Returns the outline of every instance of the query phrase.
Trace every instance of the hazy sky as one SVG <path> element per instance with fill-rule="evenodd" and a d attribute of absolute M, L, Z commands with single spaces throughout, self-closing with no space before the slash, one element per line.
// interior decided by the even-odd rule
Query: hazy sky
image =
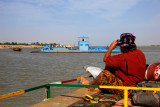
<path fill-rule="evenodd" d="M 30 43 L 34 42 L 47 43 L 53 43 L 68 44 L 77 45 L 77 37 L 82 36 L 88 36 L 90 43 L 93 47 L 95 45 L 102 46 L 108 45 L 114 40 L 119 39 L 121 33 L 126 33 L 126 32 L 134 34 L 136 37 L 136 45 L 160 45 L 160 0 L 0 0 L 0 42 L 7 42 Z"/>

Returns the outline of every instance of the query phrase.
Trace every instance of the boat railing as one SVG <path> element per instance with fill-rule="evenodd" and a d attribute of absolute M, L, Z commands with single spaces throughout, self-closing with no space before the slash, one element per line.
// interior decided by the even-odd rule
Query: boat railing
<path fill-rule="evenodd" d="M 98 85 L 85 85 L 69 84 L 64 84 L 61 82 L 55 82 L 47 84 L 46 84 L 34 87 L 27 89 L 14 92 L 2 95 L 0 95 L 0 99 L 2 99 L 18 95 L 32 91 L 42 88 L 46 88 L 47 89 L 46 92 L 47 93 L 46 97 L 47 99 L 51 98 L 51 87 L 76 87 L 83 88 L 81 87 L 85 88 L 83 87 L 88 88 L 98 88 L 113 89 L 117 89 L 124 90 L 124 107 L 128 107 L 128 91 L 131 90 L 141 90 L 152 91 L 157 92 L 155 91 L 160 91 L 160 88 L 142 87 L 125 86 L 114 86 Z M 66 81 L 65 82 L 65 83 L 70 82 L 72 81 L 70 80 Z"/>

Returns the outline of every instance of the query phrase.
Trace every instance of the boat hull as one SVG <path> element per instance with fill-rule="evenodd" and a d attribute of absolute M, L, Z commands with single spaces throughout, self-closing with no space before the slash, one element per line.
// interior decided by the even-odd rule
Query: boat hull
<path fill-rule="evenodd" d="M 85 50 L 70 50 L 67 48 L 61 47 L 57 47 L 51 48 L 51 49 L 47 47 L 48 48 L 43 48 L 39 51 L 46 53 L 105 53 L 109 50 L 108 49 L 104 49 L 100 48 L 97 49 L 97 48 L 89 50 L 83 51 Z M 120 52 L 120 48 L 116 48 L 112 50 L 112 53 L 116 53 Z"/>
<path fill-rule="evenodd" d="M 50 51 L 46 52 L 44 51 L 31 51 L 31 53 L 106 53 L 108 51 L 78 51 L 72 52 L 74 51 L 70 52 L 58 52 Z M 119 53 L 119 51 L 112 51 L 112 53 Z"/>

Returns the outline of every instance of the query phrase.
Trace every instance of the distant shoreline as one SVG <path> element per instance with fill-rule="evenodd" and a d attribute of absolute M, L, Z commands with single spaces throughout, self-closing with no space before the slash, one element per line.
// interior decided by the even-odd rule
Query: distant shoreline
<path fill-rule="evenodd" d="M 34 45 L 0 45 L 0 49 L 6 49 L 19 48 L 40 48 L 44 46 Z"/>
<path fill-rule="evenodd" d="M 6 49 L 19 48 L 41 48 L 45 46 L 35 45 L 0 45 L 0 49 Z M 160 47 L 160 45 L 144 45 L 142 46 L 136 46 L 139 47 Z M 105 47 L 105 46 L 104 45 L 104 47 Z"/>
<path fill-rule="evenodd" d="M 144 45 L 142 46 L 136 46 L 139 47 L 160 47 L 160 45 Z"/>

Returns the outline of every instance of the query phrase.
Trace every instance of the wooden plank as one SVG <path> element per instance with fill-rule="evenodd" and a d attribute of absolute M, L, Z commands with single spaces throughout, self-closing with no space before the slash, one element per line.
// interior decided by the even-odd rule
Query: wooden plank
<path fill-rule="evenodd" d="M 72 105 L 83 101 L 82 96 L 86 94 L 91 95 L 95 95 L 98 93 L 96 92 L 92 92 L 88 91 L 88 88 L 81 88 L 79 89 L 74 91 L 63 95 L 58 96 L 54 98 L 47 99 L 47 100 L 40 103 L 36 104 L 30 107 L 65 107 L 70 106 Z"/>
<path fill-rule="evenodd" d="M 21 90 L 19 91 L 18 91 L 6 94 L 2 95 L 0 95 L 0 99 L 8 98 L 9 97 L 22 94 L 25 93 L 25 90 Z"/>

